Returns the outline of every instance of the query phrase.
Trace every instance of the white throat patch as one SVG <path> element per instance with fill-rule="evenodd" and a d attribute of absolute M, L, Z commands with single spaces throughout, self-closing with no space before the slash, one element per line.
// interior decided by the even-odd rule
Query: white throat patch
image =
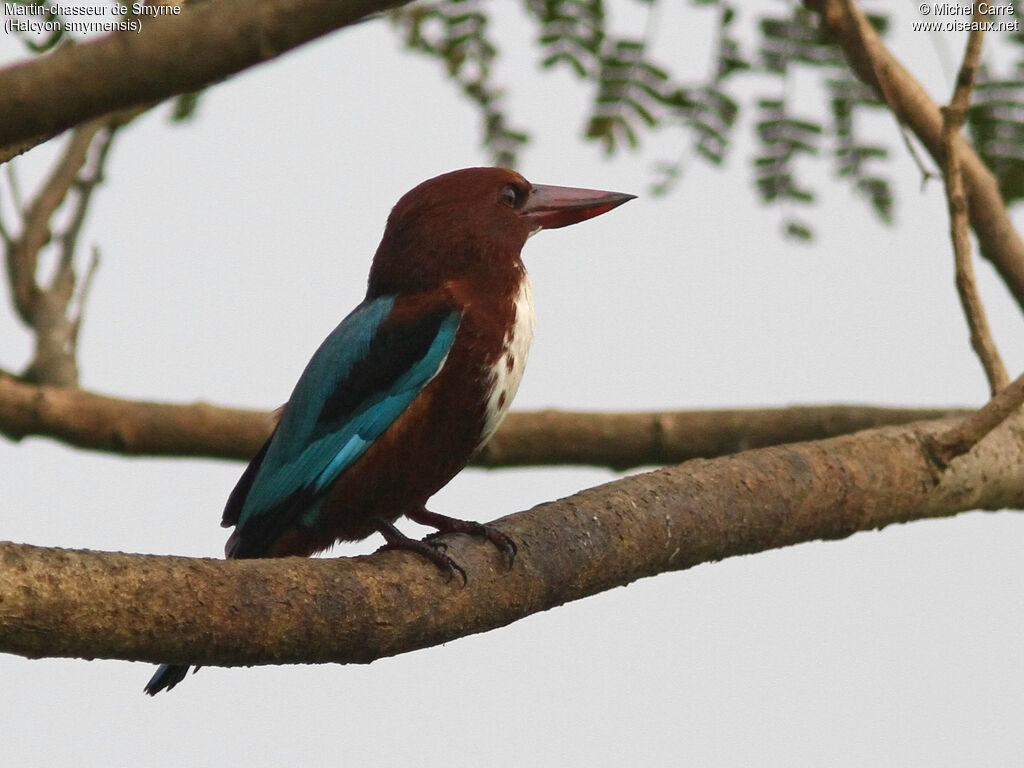
<path fill-rule="evenodd" d="M 535 327 L 535 316 L 530 279 L 524 269 L 518 291 L 514 301 L 514 320 L 504 339 L 503 350 L 490 373 L 491 386 L 488 397 L 484 428 L 478 446 L 482 447 L 491 437 L 506 415 L 522 379 Z"/>

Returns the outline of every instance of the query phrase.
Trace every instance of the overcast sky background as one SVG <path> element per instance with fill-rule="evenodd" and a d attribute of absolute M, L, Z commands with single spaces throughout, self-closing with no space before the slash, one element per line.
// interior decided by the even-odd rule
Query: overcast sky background
<path fill-rule="evenodd" d="M 319 765 L 522 766 L 526 765 L 903 766 L 1010 765 L 1024 755 L 1024 558 L 1024 519 L 1007 512 L 969 514 L 750 556 L 653 578 L 520 621 L 513 626 L 369 665 L 205 669 L 169 694 L 142 696 L 153 667 L 139 662 L 0 659 L 0 756 L 11 766 Z M 539 327 L 515 407 L 624 410 L 846 402 L 917 406 L 981 404 L 987 391 L 955 296 L 942 183 L 920 187 L 920 174 L 902 149 L 894 121 L 881 115 L 868 126 L 893 149 L 898 225 L 888 229 L 819 166 L 802 165 L 820 193 L 814 244 L 794 246 L 778 236 L 783 213 L 760 207 L 750 184 L 751 117 L 747 112 L 725 172 L 689 160 L 684 181 L 668 199 L 650 196 L 651 162 L 679 154 L 677 131 L 645 139 L 643 151 L 609 160 L 579 139 L 589 93 L 564 72 L 539 76 L 531 26 L 511 3 L 495 4 L 504 56 L 498 66 L 515 122 L 534 132 L 520 170 L 533 182 L 629 191 L 642 197 L 601 218 L 531 239 L 523 255 L 533 280 Z M 350 28 L 209 90 L 192 125 L 170 127 L 163 107 L 120 135 L 81 241 L 103 253 L 81 333 L 82 386 L 125 397 L 271 408 L 283 402 L 313 349 L 364 294 L 366 273 L 390 207 L 408 188 L 440 172 L 488 162 L 479 147 L 478 118 L 432 62 L 403 53 L 385 21 Z M 0 443 L 4 495 L 0 538 L 41 545 L 219 557 L 226 534 L 218 525 L 223 502 L 243 467 L 233 462 L 125 459 L 67 449 L 47 439 Z M 486 521 L 615 478 L 608 470 L 465 471 L 434 499 L 437 511 Z M 937 98 L 947 100 L 963 37 L 910 32 L 917 4 L 898 5 L 891 44 Z M 656 50 L 664 61 L 700 74 L 707 31 L 693 13 L 677 14 L 664 3 Z M 985 263 L 978 265 L 983 294 L 1011 376 L 1024 368 L 1021 316 Z M 5 300 L 0 317 L 0 367 L 20 369 L 32 347 Z M 30 190 L 52 156 L 45 147 L 18 161 L 23 189 Z M 0 35 L 0 63 L 22 57 L 17 41 Z M 612 9 L 635 13 L 618 26 L 644 24 L 635 4 L 618 0 Z M 336 548 L 341 555 L 373 551 L 381 541 Z M 744 92 L 774 87 L 755 80 Z"/>

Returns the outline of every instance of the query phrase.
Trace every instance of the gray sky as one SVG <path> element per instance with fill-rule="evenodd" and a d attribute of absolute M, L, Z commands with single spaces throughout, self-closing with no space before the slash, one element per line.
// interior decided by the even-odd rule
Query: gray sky
<path fill-rule="evenodd" d="M 151 665 L 0 657 L 2 754 L 9 765 L 164 766 L 236 764 L 456 765 L 945 766 L 1013 764 L 1024 754 L 1023 520 L 1005 513 L 974 513 L 740 558 L 650 579 L 521 621 L 507 628 L 368 665 L 203 670 L 168 695 L 142 696 Z M 839 402 L 926 406 L 981 404 L 987 390 L 956 301 L 942 185 L 921 186 L 889 118 L 869 125 L 895 152 L 898 227 L 887 228 L 815 167 L 806 171 L 821 193 L 815 244 L 791 246 L 777 235 L 782 214 L 759 207 L 749 184 L 749 114 L 725 173 L 691 162 L 681 187 L 667 200 L 649 196 L 650 162 L 678 154 L 674 131 L 646 141 L 644 151 L 608 161 L 579 140 L 586 95 L 565 73 L 537 78 L 531 30 L 508 3 L 501 6 L 508 55 L 501 65 L 515 119 L 535 132 L 521 169 L 531 181 L 635 192 L 643 197 L 600 219 L 532 238 L 523 254 L 534 284 L 539 326 L 516 407 L 602 409 L 721 407 Z M 435 63 L 398 53 L 395 35 L 377 21 L 347 30 L 208 91 L 194 125 L 170 127 L 163 108 L 122 135 L 82 239 L 103 252 L 80 343 L 84 387 L 128 397 L 272 407 L 282 403 L 312 350 L 363 294 L 367 269 L 392 203 L 418 181 L 454 168 L 481 164 L 476 115 L 443 80 Z M 212 557 L 222 552 L 221 508 L 243 465 L 228 462 L 131 460 L 80 452 L 35 439 L 0 445 L 5 500 L 0 538 L 45 545 Z M 604 470 L 465 471 L 434 499 L 436 510 L 484 521 L 615 478 Z M 894 46 L 934 94 L 946 100 L 962 37 L 911 33 L 907 14 L 894 21 Z M 981 286 L 1011 376 L 1024 367 L 1020 316 L 984 263 Z M 20 367 L 31 347 L 4 303 L 0 366 Z M 688 35 L 666 11 L 657 49 L 666 60 L 690 50 Z M 47 164 L 45 147 L 18 162 L 25 190 Z M 0 62 L 20 56 L 15 40 L 0 36 Z M 341 555 L 372 551 L 381 541 L 336 548 Z"/>

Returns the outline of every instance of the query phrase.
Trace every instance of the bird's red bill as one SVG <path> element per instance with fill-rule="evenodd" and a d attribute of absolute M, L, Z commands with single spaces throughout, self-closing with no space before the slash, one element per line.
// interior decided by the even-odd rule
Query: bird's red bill
<path fill-rule="evenodd" d="M 545 185 L 534 185 L 527 201 L 522 210 L 522 214 L 539 228 L 552 229 L 567 226 L 603 214 L 636 197 L 630 194 L 596 190 Z"/>

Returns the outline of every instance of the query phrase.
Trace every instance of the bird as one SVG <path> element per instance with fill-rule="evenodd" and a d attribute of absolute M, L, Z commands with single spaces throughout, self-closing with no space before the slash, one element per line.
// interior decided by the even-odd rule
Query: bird
<path fill-rule="evenodd" d="M 512 169 L 481 166 L 453 171 L 424 181 L 403 196 L 392 209 L 370 268 L 365 298 L 323 341 L 299 378 L 272 433 L 244 471 L 226 502 L 221 525 L 234 528 L 224 548 L 228 559 L 309 556 L 343 541 L 358 541 L 380 532 L 389 549 L 407 549 L 425 556 L 448 575 L 465 573 L 438 541 L 408 538 L 394 524 L 402 516 L 443 533 L 467 533 L 491 542 L 512 563 L 517 547 L 510 537 L 489 525 L 452 518 L 426 509 L 427 500 L 451 480 L 490 439 L 506 415 L 523 375 L 535 323 L 530 281 L 520 256 L 527 239 L 541 230 L 564 227 L 601 215 L 632 199 L 636 195 L 579 188 L 532 184 Z M 160 666 L 144 689 L 151 696 L 184 680 L 189 665 L 167 664 Z"/>

